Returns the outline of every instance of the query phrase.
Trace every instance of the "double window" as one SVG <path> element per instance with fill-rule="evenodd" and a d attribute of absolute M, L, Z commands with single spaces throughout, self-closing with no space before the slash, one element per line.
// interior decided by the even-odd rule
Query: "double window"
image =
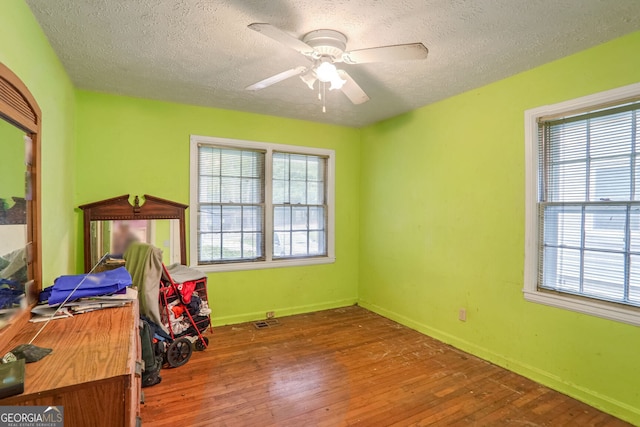
<path fill-rule="evenodd" d="M 527 112 L 527 239 L 525 274 L 525 295 L 532 300 L 636 324 L 640 323 L 640 256 L 640 87 L 636 85 Z"/>
<path fill-rule="evenodd" d="M 191 137 L 191 264 L 199 266 L 210 266 L 212 270 L 258 268 L 331 262 L 333 258 L 333 187 L 334 151 L 321 149 L 197 136 Z"/>

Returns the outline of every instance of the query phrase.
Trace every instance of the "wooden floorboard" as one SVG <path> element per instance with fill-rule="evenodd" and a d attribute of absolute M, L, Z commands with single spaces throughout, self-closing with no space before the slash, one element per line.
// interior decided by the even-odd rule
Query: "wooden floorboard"
<path fill-rule="evenodd" d="M 214 334 L 207 334 L 211 344 L 204 352 L 195 352 L 187 364 L 178 368 L 161 370 L 161 384 L 144 389 L 146 401 L 141 410 L 143 425 L 158 427 L 193 426 L 241 427 L 246 426 L 512 426 L 629 426 L 625 422 L 513 373 L 470 355 L 359 307 L 349 307 L 281 318 L 278 326 L 257 330 L 252 323 L 214 328 Z"/>

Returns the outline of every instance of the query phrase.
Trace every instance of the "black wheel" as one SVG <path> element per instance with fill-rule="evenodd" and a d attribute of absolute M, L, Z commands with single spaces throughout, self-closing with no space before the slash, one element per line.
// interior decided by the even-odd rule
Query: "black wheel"
<path fill-rule="evenodd" d="M 168 364 L 172 367 L 178 367 L 183 365 L 188 362 L 191 356 L 192 352 L 192 346 L 191 341 L 185 338 L 178 338 L 171 344 L 169 346 L 166 352 L 166 359 Z"/>
<path fill-rule="evenodd" d="M 209 343 L 209 339 L 206 337 L 202 337 L 202 341 L 201 339 L 199 339 L 195 342 L 195 346 L 196 350 L 201 351 L 203 351 L 208 347 Z M 204 344 L 203 342 L 204 339 Z"/>

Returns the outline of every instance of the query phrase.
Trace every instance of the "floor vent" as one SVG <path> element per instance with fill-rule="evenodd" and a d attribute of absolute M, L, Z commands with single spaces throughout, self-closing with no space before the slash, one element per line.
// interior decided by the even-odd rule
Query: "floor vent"
<path fill-rule="evenodd" d="M 258 329 L 262 329 L 272 327 L 279 326 L 279 323 L 277 319 L 266 319 L 268 320 L 263 320 L 255 322 L 254 321 L 254 326 Z"/>

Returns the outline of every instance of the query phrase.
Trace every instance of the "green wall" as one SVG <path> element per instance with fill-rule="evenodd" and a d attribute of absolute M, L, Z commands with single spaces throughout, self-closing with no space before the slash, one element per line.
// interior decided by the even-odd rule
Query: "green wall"
<path fill-rule="evenodd" d="M 280 118 L 94 93 L 75 90 L 24 0 L 4 0 L 0 2 L 0 59 L 28 85 L 43 111 L 43 268 L 45 284 L 57 276 L 82 269 L 80 212 L 74 209 L 76 205 L 122 194 L 151 194 L 189 204 L 189 134 L 196 134 L 336 149 L 336 264 L 210 274 L 209 289 L 216 325 L 263 318 L 266 310 L 275 310 L 278 316 L 359 302 L 364 306 L 640 425 L 640 369 L 636 366 L 640 349 L 640 328 L 527 302 L 522 297 L 524 244 L 524 110 L 640 81 L 640 33 L 635 33 L 569 57 L 360 130 Z M 468 322 L 456 320 L 460 307 L 468 310 Z"/>
<path fill-rule="evenodd" d="M 189 204 L 189 147 L 191 134 L 309 146 L 334 149 L 336 153 L 336 262 L 332 264 L 235 272 L 209 274 L 209 298 L 212 303 L 214 324 L 225 324 L 264 318 L 266 311 L 274 310 L 278 316 L 352 304 L 357 301 L 359 221 L 360 131 L 355 129 L 261 115 L 153 101 L 84 91 L 77 91 L 77 181 L 75 206 L 123 194 L 138 195 L 148 194 Z"/>
<path fill-rule="evenodd" d="M 456 96 L 363 129 L 361 163 L 360 271 L 359 296 L 362 305 L 395 320 L 636 423 L 640 423 L 640 328 L 524 301 L 522 292 L 524 266 L 524 110 L 640 81 L 640 36 L 638 32 L 484 87 Z M 458 321 L 459 308 L 467 309 L 467 322 Z"/>
<path fill-rule="evenodd" d="M 74 89 L 64 69 L 30 10 L 23 0 L 1 0 L 0 5 L 0 61 L 13 71 L 27 86 L 35 98 L 42 111 L 42 157 L 43 161 L 41 174 L 42 190 L 42 226 L 43 282 L 44 286 L 51 283 L 55 277 L 74 270 L 76 261 L 77 236 L 73 211 L 73 199 L 75 179 L 74 142 Z"/>

